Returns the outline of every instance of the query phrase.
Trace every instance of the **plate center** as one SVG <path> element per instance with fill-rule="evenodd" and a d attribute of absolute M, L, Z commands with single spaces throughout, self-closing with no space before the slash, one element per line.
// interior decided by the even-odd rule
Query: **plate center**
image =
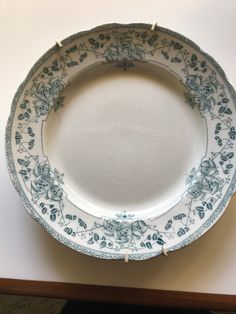
<path fill-rule="evenodd" d="M 79 75 L 63 92 L 64 104 L 56 113 L 52 111 L 44 123 L 43 132 L 44 152 L 48 157 L 51 165 L 65 174 L 65 191 L 70 202 L 85 211 L 95 216 L 115 217 L 117 213 L 125 211 L 130 212 L 138 219 L 162 215 L 178 203 L 183 196 L 186 188 L 185 181 L 191 169 L 198 166 L 206 148 L 206 129 L 204 120 L 196 109 L 192 109 L 185 101 L 184 96 L 185 88 L 175 77 L 166 70 L 149 64 L 140 64 L 125 71 L 114 66 L 102 65 L 90 69 Z"/>

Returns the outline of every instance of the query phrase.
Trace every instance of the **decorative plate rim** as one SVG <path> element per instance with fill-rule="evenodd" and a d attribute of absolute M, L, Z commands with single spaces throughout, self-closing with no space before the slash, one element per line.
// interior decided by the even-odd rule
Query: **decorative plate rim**
<path fill-rule="evenodd" d="M 30 80 L 32 76 L 45 61 L 58 50 L 57 45 L 54 45 L 35 62 L 24 80 L 19 86 L 14 96 L 11 106 L 10 114 L 7 123 L 5 137 L 5 150 L 9 174 L 12 182 L 16 190 L 19 194 L 22 200 L 24 206 L 32 218 L 44 227 L 48 233 L 60 242 L 69 247 L 84 254 L 105 259 L 124 259 L 124 254 L 121 253 L 111 254 L 101 252 L 95 249 L 90 249 L 67 239 L 59 233 L 41 218 L 37 217 L 34 212 L 35 210 L 28 199 L 19 181 L 13 159 L 11 148 L 11 132 L 13 119 L 18 100 L 22 91 Z M 196 231 L 180 242 L 176 245 L 171 246 L 167 251 L 173 251 L 181 248 L 191 243 L 197 239 L 213 226 L 219 219 L 222 215 L 226 206 L 235 190 L 236 184 L 236 171 L 234 171 L 232 181 L 220 203 L 214 212 Z M 205 52 L 193 41 L 181 34 L 163 27 L 158 26 L 158 30 L 168 35 L 173 36 L 193 48 L 207 59 L 219 73 L 227 87 L 234 103 L 234 108 L 236 105 L 236 93 L 232 85 L 229 81 L 224 71 L 215 59 Z M 78 32 L 66 38 L 61 41 L 62 45 L 73 42 L 74 41 L 93 32 L 124 28 L 141 28 L 150 30 L 152 26 L 151 24 L 141 23 L 130 23 L 126 24 L 120 23 L 112 23 L 110 24 L 104 24 L 88 30 Z M 141 254 L 129 254 L 129 259 L 138 260 L 142 260 L 157 256 L 161 254 L 161 249 L 160 251 Z"/>

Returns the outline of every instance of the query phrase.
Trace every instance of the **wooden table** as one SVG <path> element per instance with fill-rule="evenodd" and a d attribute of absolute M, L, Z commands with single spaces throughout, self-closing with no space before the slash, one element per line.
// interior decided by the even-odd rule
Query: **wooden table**
<path fill-rule="evenodd" d="M 0 5 L 1 64 L 0 159 L 0 191 L 1 207 L 0 230 L 0 293 L 43 296 L 98 301 L 208 309 L 236 310 L 236 252 L 235 248 L 236 240 L 236 197 L 234 197 L 222 218 L 207 234 L 189 246 L 166 257 L 162 256 L 148 261 L 140 262 L 105 261 L 86 256 L 73 251 L 54 240 L 35 222 L 29 217 L 11 183 L 7 172 L 4 151 L 4 131 L 12 99 L 17 88 L 33 64 L 54 42 L 80 30 L 88 29 L 96 25 L 111 22 L 141 22 L 152 23 L 157 21 L 160 25 L 177 31 L 192 39 L 219 62 L 226 72 L 231 82 L 236 83 L 236 66 L 235 62 L 236 40 L 236 2 L 232 0 L 219 1 L 209 0 L 188 1 L 184 0 L 174 1 L 167 0 L 163 1 L 153 0 L 147 1 L 121 0 L 117 2 L 105 0 L 72 1 L 52 0 L 31 1 L 23 0 L 19 2 L 3 0 Z"/>

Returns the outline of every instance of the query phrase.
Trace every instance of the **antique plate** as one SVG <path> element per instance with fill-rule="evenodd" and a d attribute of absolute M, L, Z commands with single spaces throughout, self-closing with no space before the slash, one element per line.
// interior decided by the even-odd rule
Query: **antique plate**
<path fill-rule="evenodd" d="M 51 235 L 64 244 L 85 254 L 107 259 L 123 259 L 125 255 L 128 259 L 143 260 L 159 255 L 163 252 L 179 249 L 195 240 L 209 229 L 222 215 L 235 188 L 235 140 L 236 136 L 235 93 L 220 66 L 194 43 L 178 33 L 159 27 L 154 30 L 148 24 L 109 24 L 87 31 L 78 33 L 62 41 L 62 47 L 56 45 L 43 55 L 33 67 L 14 97 L 6 131 L 6 150 L 9 172 L 13 183 L 30 215 L 44 227 Z"/>

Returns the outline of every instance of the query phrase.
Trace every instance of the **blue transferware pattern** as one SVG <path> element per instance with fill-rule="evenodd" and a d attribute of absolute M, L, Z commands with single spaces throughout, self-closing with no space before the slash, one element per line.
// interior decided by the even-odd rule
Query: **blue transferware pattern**
<path fill-rule="evenodd" d="M 61 242 L 78 251 L 98 257 L 121 259 L 127 251 L 130 259 L 141 260 L 161 254 L 163 245 L 169 250 L 174 250 L 182 247 L 196 239 L 210 227 L 221 215 L 235 188 L 235 106 L 236 100 L 235 93 L 218 64 L 210 57 L 204 53 L 192 42 L 178 34 L 160 27 L 157 32 L 152 32 L 148 24 L 116 25 L 105 25 L 91 31 L 79 33 L 65 40 L 59 56 L 57 46 L 53 47 L 38 61 L 16 93 L 6 131 L 6 149 L 9 171 L 14 185 L 21 196 L 24 204 L 31 216 L 44 226 L 46 230 Z M 51 110 L 56 112 L 64 103 L 63 90 L 70 82 L 74 74 L 91 65 L 91 59 L 95 63 L 111 64 L 126 71 L 140 63 L 151 63 L 170 68 L 186 86 L 185 100 L 192 108 L 196 106 L 206 123 L 208 139 L 206 152 L 199 164 L 198 168 L 193 167 L 186 180 L 186 191 L 182 196 L 181 205 L 176 206 L 163 216 L 144 220 L 136 219 L 134 214 L 121 210 L 112 217 L 94 217 L 79 209 L 73 204 L 68 205 L 68 199 L 63 187 L 65 178 L 60 171 L 52 167 L 43 150 L 43 140 L 41 136 L 42 125 Z"/>

